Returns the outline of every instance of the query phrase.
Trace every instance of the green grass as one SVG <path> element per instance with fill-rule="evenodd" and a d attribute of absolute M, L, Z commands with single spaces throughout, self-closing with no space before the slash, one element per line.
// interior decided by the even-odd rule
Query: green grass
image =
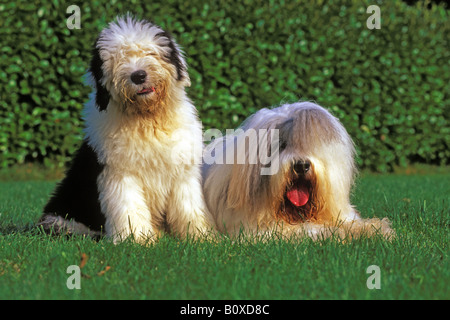
<path fill-rule="evenodd" d="M 356 240 L 343 244 L 331 239 L 314 242 L 308 239 L 298 240 L 286 240 L 270 239 L 261 243 L 244 237 L 234 241 L 219 236 L 217 241 L 204 242 L 177 239 L 166 235 L 155 244 L 145 247 L 127 242 L 117 245 L 105 240 L 97 242 L 80 237 L 49 237 L 33 227 L 55 183 L 46 181 L 0 181 L 0 299 L 449 299 L 449 261 L 448 257 L 450 173 L 428 175 L 374 175 L 366 174 L 359 178 L 353 201 L 365 217 L 388 217 L 399 235 L 391 242 L 376 238 Z M 66 272 L 68 265 L 80 265 L 83 253 L 88 257 L 84 261 L 80 290 L 70 290 L 65 286 L 69 276 Z M 366 268 L 371 265 L 379 265 L 381 272 L 381 290 L 368 290 Z"/>

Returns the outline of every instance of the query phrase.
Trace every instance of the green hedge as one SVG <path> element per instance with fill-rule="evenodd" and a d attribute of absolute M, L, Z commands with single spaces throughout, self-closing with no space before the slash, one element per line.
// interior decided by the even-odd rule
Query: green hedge
<path fill-rule="evenodd" d="M 137 1 L 97 1 L 81 4 L 81 30 L 69 30 L 66 26 L 66 9 L 73 1 L 63 2 L 56 0 L 35 4 L 22 0 L 14 3 L 0 4 L 0 167 L 31 161 L 43 162 L 47 165 L 64 164 L 79 144 L 82 134 L 81 109 L 91 90 L 83 84 L 82 77 L 89 64 L 91 46 L 102 27 L 117 15 L 129 11 L 150 19 L 172 32 L 186 52 L 192 84 L 189 94 L 199 110 L 205 128 L 234 128 L 247 116 L 262 107 L 300 100 L 312 100 L 328 108 L 341 119 L 358 146 L 360 167 L 386 171 L 394 165 L 405 165 L 414 161 L 445 165 L 450 163 L 450 131 L 448 121 L 450 110 L 449 87 L 450 79 L 449 22 L 448 11 L 435 5 L 426 10 L 421 3 L 412 8 L 400 1 L 259 1 L 251 0 L 190 2 L 183 0 Z M 377 3 L 381 10 L 381 29 L 368 30 L 366 7 Z"/>

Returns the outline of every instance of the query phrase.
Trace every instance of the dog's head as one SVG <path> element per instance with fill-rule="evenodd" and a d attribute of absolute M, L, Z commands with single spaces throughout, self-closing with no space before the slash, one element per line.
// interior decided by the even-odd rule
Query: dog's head
<path fill-rule="evenodd" d="M 245 145 L 246 162 L 232 165 L 228 190 L 228 206 L 235 208 L 245 207 L 247 211 L 259 212 L 264 211 L 275 212 L 276 218 L 292 223 L 304 221 L 316 221 L 329 218 L 330 213 L 326 206 L 332 207 L 334 202 L 347 198 L 355 173 L 353 143 L 341 123 L 327 111 L 321 107 L 312 103 L 298 103 L 271 109 L 262 109 L 247 120 L 242 127 L 244 133 L 254 129 L 258 134 L 258 146 Z M 262 161 L 261 152 L 269 151 L 271 162 Z M 262 169 L 275 165 L 271 174 L 262 174 Z M 271 139 L 262 139 L 261 135 L 272 135 Z M 249 160 L 253 156 L 257 161 Z M 239 135 L 236 140 L 239 146 Z"/>
<path fill-rule="evenodd" d="M 181 51 L 171 36 L 165 31 L 151 22 L 143 20 L 139 21 L 128 15 L 124 17 L 119 17 L 100 33 L 93 50 L 93 56 L 91 61 L 90 70 L 96 89 L 96 104 L 100 111 L 107 110 L 110 101 L 114 101 L 125 112 L 133 114 L 150 114 L 156 112 L 159 107 L 172 104 L 170 100 L 178 99 L 180 94 L 184 94 L 184 87 L 190 85 L 190 80 L 187 71 L 187 67 Z"/>

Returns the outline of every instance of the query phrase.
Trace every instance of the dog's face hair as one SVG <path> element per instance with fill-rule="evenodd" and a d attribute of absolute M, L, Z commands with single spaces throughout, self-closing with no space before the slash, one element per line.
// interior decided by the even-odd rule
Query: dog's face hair
<path fill-rule="evenodd" d="M 129 15 L 119 18 L 102 31 L 95 43 L 89 70 L 92 76 L 96 89 L 96 104 L 100 111 L 106 110 L 112 99 L 125 113 L 145 115 L 157 112 L 157 106 L 173 104 L 168 99 L 174 100 L 179 99 L 178 95 L 184 92 L 184 87 L 190 85 L 190 80 L 187 71 L 187 67 L 181 51 L 170 34 L 151 22 L 144 20 L 137 21 Z"/>
<path fill-rule="evenodd" d="M 273 175 L 260 175 L 261 163 L 252 164 L 248 161 L 243 164 L 233 164 L 227 194 L 227 204 L 229 208 L 240 209 L 244 208 L 248 212 L 260 212 L 266 208 L 270 208 L 277 218 L 293 224 L 305 221 L 320 221 L 328 219 L 331 214 L 328 209 L 335 207 L 333 201 L 341 201 L 338 199 L 348 199 L 348 195 L 356 170 L 353 160 L 355 151 L 352 141 L 339 121 L 324 109 L 316 105 L 307 103 L 300 103 L 280 107 L 273 109 L 262 109 L 245 121 L 242 127 L 244 131 L 251 128 L 264 129 L 268 130 L 275 129 L 279 130 L 278 152 L 280 167 L 277 173 Z M 341 185 L 340 194 L 332 195 L 329 189 L 331 185 Z M 255 152 L 249 149 L 248 153 Z"/>

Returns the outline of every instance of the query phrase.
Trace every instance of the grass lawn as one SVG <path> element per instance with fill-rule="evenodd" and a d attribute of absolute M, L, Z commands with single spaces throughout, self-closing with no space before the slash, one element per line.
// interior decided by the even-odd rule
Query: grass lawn
<path fill-rule="evenodd" d="M 244 237 L 235 241 L 219 237 L 217 241 L 198 242 L 165 236 L 152 246 L 144 247 L 131 243 L 114 245 L 107 240 L 97 242 L 80 237 L 64 238 L 51 238 L 32 227 L 55 184 L 48 181 L 0 181 L 0 299 L 275 299 L 450 299 L 449 247 L 449 216 L 450 172 L 437 174 L 399 175 L 364 175 L 359 178 L 353 201 L 365 217 L 388 217 L 397 231 L 398 237 L 390 242 L 377 238 L 356 240 L 343 244 L 331 239 L 315 242 L 308 239 L 284 240 L 273 239 L 265 242 L 256 242 Z M 69 265 L 82 265 L 81 289 L 68 290 L 66 283 L 71 274 L 66 271 Z M 370 265 L 379 265 L 381 289 L 369 290 L 365 284 L 370 275 L 366 271 Z"/>

